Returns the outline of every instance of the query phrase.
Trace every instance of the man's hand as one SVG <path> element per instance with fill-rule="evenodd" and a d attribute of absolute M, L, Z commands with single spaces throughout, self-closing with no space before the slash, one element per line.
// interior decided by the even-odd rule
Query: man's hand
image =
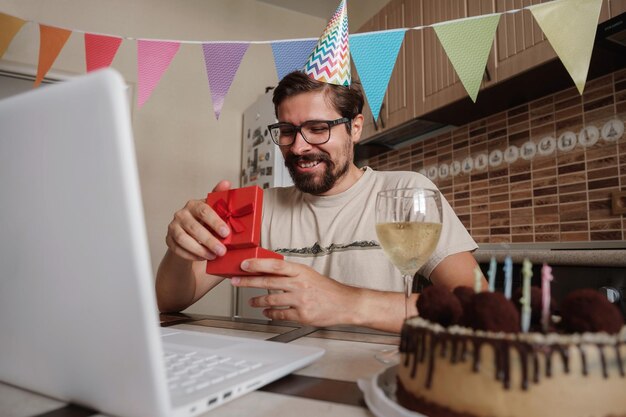
<path fill-rule="evenodd" d="M 184 207 L 176 212 L 173 219 L 169 225 L 166 238 L 166 244 L 172 252 L 181 258 L 191 261 L 213 260 L 218 256 L 223 256 L 226 252 L 226 247 L 210 232 L 213 231 L 220 236 L 225 237 L 231 232 L 227 225 L 211 207 L 203 200 L 189 200 Z M 222 180 L 214 187 L 213 192 L 230 190 L 230 182 Z"/>
<path fill-rule="evenodd" d="M 339 324 L 356 324 L 360 289 L 343 285 L 328 277 L 324 276 L 307 266 L 275 259 L 250 259 L 242 263 L 241 268 L 258 276 L 230 279 L 233 286 L 241 287 L 260 288 L 270 290 L 280 290 L 284 291 L 250 299 L 250 306 L 264 308 L 263 314 L 270 319 L 296 321 L 303 324 L 321 327 Z"/>

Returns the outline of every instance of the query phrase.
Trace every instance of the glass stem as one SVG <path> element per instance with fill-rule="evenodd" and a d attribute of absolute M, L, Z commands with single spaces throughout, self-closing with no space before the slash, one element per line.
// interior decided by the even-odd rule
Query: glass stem
<path fill-rule="evenodd" d="M 404 278 L 405 306 L 405 318 L 409 318 L 409 307 L 410 299 L 412 292 L 413 275 L 404 275 L 403 278 Z"/>

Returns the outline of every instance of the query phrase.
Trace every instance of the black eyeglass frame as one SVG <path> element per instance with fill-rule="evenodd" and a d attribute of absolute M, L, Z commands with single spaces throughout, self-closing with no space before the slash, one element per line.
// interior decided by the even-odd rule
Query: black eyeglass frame
<path fill-rule="evenodd" d="M 332 120 L 309 120 L 305 121 L 302 125 L 298 126 L 285 122 L 280 122 L 272 124 L 267 126 L 269 130 L 272 141 L 278 146 L 291 146 L 295 141 L 296 137 L 299 132 L 304 140 L 308 143 L 312 145 L 319 145 L 327 143 L 330 139 L 331 135 L 330 132 L 333 127 L 341 124 L 348 123 L 351 129 L 351 119 L 347 117 L 343 117 L 338 119 Z M 308 140 L 302 131 L 302 126 L 311 123 L 324 123 L 328 124 L 328 137 L 325 141 L 313 143 Z M 277 142 L 277 141 L 271 133 L 272 129 L 278 128 L 282 126 L 289 126 L 294 128 L 294 133 L 291 142 L 287 144 L 281 144 Z"/>

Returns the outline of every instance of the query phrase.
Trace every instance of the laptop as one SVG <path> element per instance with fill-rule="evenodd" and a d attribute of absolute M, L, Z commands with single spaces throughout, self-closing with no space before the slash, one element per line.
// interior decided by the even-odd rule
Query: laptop
<path fill-rule="evenodd" d="M 0 381 L 113 415 L 129 417 L 195 416 L 314 362 L 323 354 L 323 349 L 180 330 L 160 328 L 143 213 L 125 83 L 114 69 L 105 69 L 59 84 L 44 87 L 0 101 Z"/>

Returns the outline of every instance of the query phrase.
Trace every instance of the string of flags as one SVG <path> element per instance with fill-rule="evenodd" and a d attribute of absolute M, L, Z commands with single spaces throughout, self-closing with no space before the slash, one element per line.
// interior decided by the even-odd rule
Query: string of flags
<path fill-rule="evenodd" d="M 303 70 L 312 77 L 326 82 L 350 86 L 350 55 L 353 60 L 374 118 L 378 118 L 383 99 L 406 32 L 412 30 L 433 29 L 465 89 L 472 100 L 476 101 L 498 24 L 502 15 L 529 10 L 570 75 L 581 95 L 585 86 L 602 0 L 556 0 L 509 11 L 446 21 L 430 25 L 354 34 L 349 35 L 346 0 L 342 0 L 320 38 L 259 41 L 192 41 L 145 39 L 94 33 L 51 26 L 37 22 L 40 32 L 39 58 L 35 86 L 39 85 L 52 66 L 72 33 L 82 33 L 84 37 L 86 72 L 110 66 L 123 41 L 136 41 L 138 85 L 137 107 L 141 108 L 148 100 L 182 44 L 200 44 L 202 50 L 215 117 L 219 118 L 225 99 L 244 56 L 251 44 L 270 44 L 278 79 L 295 70 Z M 28 21 L 0 12 L 0 59 L 8 48 L 12 40 Z"/>

